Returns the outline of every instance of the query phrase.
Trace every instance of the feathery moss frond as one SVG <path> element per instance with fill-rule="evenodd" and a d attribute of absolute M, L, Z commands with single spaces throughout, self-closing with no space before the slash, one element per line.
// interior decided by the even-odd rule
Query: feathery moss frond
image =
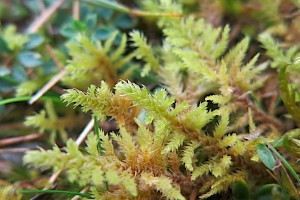
<path fill-rule="evenodd" d="M 229 124 L 229 113 L 227 109 L 223 109 L 222 113 L 220 115 L 221 119 L 220 119 L 216 128 L 213 134 L 215 138 L 221 139 L 219 138 L 221 138 L 226 134 L 227 128 Z"/>
<path fill-rule="evenodd" d="M 183 143 L 186 138 L 183 134 L 181 134 L 177 133 L 177 134 L 172 135 L 172 137 L 169 141 L 165 148 L 164 149 L 162 153 L 165 154 L 167 154 L 173 151 L 179 150 L 177 149 L 181 146 L 182 146 Z"/>
<path fill-rule="evenodd" d="M 224 190 L 225 190 L 235 182 L 239 180 L 244 178 L 245 176 L 242 172 L 238 172 L 234 174 L 230 174 L 226 176 L 222 177 L 221 178 L 216 180 L 211 186 L 211 187 L 210 191 L 200 196 L 199 198 L 203 199 L 207 199 L 207 198 Z"/>
<path fill-rule="evenodd" d="M 4 200 L 8 199 L 11 200 L 21 200 L 22 196 L 21 194 L 16 194 L 15 190 L 14 190 L 13 186 L 3 186 L 5 187 L 0 186 L 0 199 Z"/>
<path fill-rule="evenodd" d="M 212 120 L 215 115 L 215 113 L 207 111 L 207 102 L 202 102 L 197 108 L 189 110 L 185 116 L 184 122 L 187 124 L 189 124 L 189 127 L 191 127 L 198 132 L 210 121 Z"/>
<path fill-rule="evenodd" d="M 41 148 L 40 147 L 39 151 L 35 150 L 27 151 L 26 155 L 23 158 L 24 163 L 27 164 L 40 167 L 40 168 L 45 169 L 53 168 L 54 173 L 55 172 L 63 168 L 64 166 L 63 162 L 66 158 L 66 156 L 62 154 L 62 153 L 58 147 L 54 145 L 53 150 L 45 150 Z"/>
<path fill-rule="evenodd" d="M 49 77 L 39 77 L 38 79 L 34 80 L 30 80 L 23 82 L 19 85 L 18 86 L 16 92 L 16 96 L 19 97 L 30 95 L 31 95 L 44 85 L 49 79 Z"/>
<path fill-rule="evenodd" d="M 98 116 L 100 120 L 105 120 L 106 117 L 111 106 L 111 102 L 112 94 L 108 86 L 105 82 L 101 82 L 101 87 L 97 88 L 93 85 L 89 87 L 87 93 L 74 89 L 69 89 L 68 88 L 67 93 L 63 94 L 61 98 L 69 105 L 69 104 L 74 103 L 74 108 L 80 105 L 82 107 L 82 111 L 85 112 L 91 110 Z"/>
<path fill-rule="evenodd" d="M 271 64 L 272 67 L 280 69 L 282 67 L 292 62 L 294 56 L 298 48 L 293 48 L 291 49 L 286 53 L 280 48 L 278 43 L 268 34 L 266 33 L 264 33 L 259 36 L 259 40 L 263 45 L 266 50 L 267 50 L 266 54 L 272 58 L 273 60 Z"/>
<path fill-rule="evenodd" d="M 182 159 L 181 159 L 184 164 L 186 168 L 187 169 L 192 172 L 193 170 L 193 162 L 194 152 L 197 147 L 199 147 L 199 144 L 197 142 L 193 141 L 191 142 L 185 146 L 185 149 L 183 151 Z"/>
<path fill-rule="evenodd" d="M 134 31 L 130 33 L 131 40 L 133 41 L 133 46 L 137 48 L 136 50 L 136 54 L 138 59 L 143 59 L 146 63 L 146 65 L 145 65 L 141 75 L 144 76 L 146 76 L 149 72 L 151 69 L 156 72 L 157 72 L 159 68 L 159 64 L 157 59 L 154 57 L 153 52 L 150 45 L 148 45 L 146 40 L 143 34 L 137 31 Z"/>
<path fill-rule="evenodd" d="M 133 140 L 132 136 L 128 133 L 124 127 L 120 127 L 120 136 L 115 135 L 117 134 L 112 134 L 112 138 L 118 143 L 120 147 L 119 147 L 122 153 L 124 153 L 125 156 L 127 160 L 131 160 L 132 158 L 137 156 L 136 148 L 137 148 L 133 141 Z"/>
<path fill-rule="evenodd" d="M 173 200 L 185 200 L 185 198 L 181 193 L 179 187 L 171 181 L 168 177 L 162 176 L 156 177 L 152 174 L 151 173 L 143 172 L 141 175 L 140 179 L 143 184 L 148 185 L 155 188 L 157 190 L 161 192 L 163 196 L 164 196 L 168 199 Z M 175 187 L 173 186 L 174 184 L 175 186 Z"/>
<path fill-rule="evenodd" d="M 112 54 L 113 43 L 117 36 L 118 32 L 114 32 L 104 44 L 102 44 L 99 42 L 94 43 L 89 39 L 85 36 L 81 35 L 77 38 L 77 41 L 72 41 L 67 44 L 67 46 L 69 53 L 72 58 L 66 68 L 68 74 L 64 77 L 63 81 L 68 84 L 75 87 L 80 88 L 85 88 L 92 84 L 99 84 L 100 80 L 105 80 L 111 88 L 119 80 L 117 70 L 132 59 L 134 54 L 130 54 L 124 57 L 122 55 L 125 51 L 127 39 L 125 35 L 122 36 L 121 44 L 117 48 Z"/>
<path fill-rule="evenodd" d="M 207 101 L 211 101 L 216 104 L 223 105 L 227 104 L 230 100 L 231 99 L 230 96 L 216 95 L 212 95 L 208 96 L 204 99 Z"/>
<path fill-rule="evenodd" d="M 27 126 L 38 128 L 40 132 L 49 131 L 50 133 L 50 141 L 55 144 L 55 140 L 58 132 L 61 139 L 62 138 L 65 142 L 67 139 L 67 134 L 65 130 L 68 126 L 70 127 L 73 125 L 69 123 L 74 121 L 75 120 L 71 117 L 60 117 L 60 118 L 56 115 L 52 101 L 46 101 L 46 102 L 45 106 L 46 110 L 43 110 L 39 113 L 35 115 L 26 117 L 25 123 L 23 123 Z"/>
<path fill-rule="evenodd" d="M 134 104 L 143 107 L 146 111 L 147 109 L 147 118 L 146 122 L 151 123 L 154 118 L 159 118 L 160 116 L 165 117 L 166 117 L 170 116 L 170 112 L 174 109 L 170 106 L 175 102 L 174 98 L 170 97 L 168 97 L 166 91 L 162 89 L 158 91 L 154 94 L 153 95 L 149 94 L 149 93 L 146 88 L 141 88 L 137 85 L 135 83 L 127 82 L 119 82 L 115 87 L 116 91 L 116 95 L 121 95 L 126 97 L 129 98 L 134 101 Z"/>

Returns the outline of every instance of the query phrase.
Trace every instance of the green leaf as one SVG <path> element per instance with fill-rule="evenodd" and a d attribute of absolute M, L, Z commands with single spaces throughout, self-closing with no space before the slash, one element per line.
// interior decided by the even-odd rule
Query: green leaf
<path fill-rule="evenodd" d="M 242 179 L 240 180 L 235 182 L 232 187 L 233 198 L 236 200 L 246 200 L 250 199 L 250 193 L 249 188 L 246 182 Z"/>
<path fill-rule="evenodd" d="M 129 15 L 122 14 L 120 15 L 119 15 L 115 18 L 114 23 L 118 28 L 125 29 L 129 29 L 133 28 L 135 24 L 133 20 Z"/>
<path fill-rule="evenodd" d="M 280 186 L 276 184 L 266 184 L 261 187 L 254 193 L 253 198 L 256 200 L 273 200 L 273 197 L 272 192 L 275 188 L 276 189 L 280 188 Z"/>
<path fill-rule="evenodd" d="M 30 51 L 23 51 L 25 52 L 21 52 L 18 56 L 18 58 L 19 62 L 27 68 L 34 68 L 42 64 L 41 57 L 41 55 L 39 53 Z"/>
<path fill-rule="evenodd" d="M 8 46 L 5 40 L 0 36 L 0 54 L 7 53 L 11 53 L 11 51 Z"/>
<path fill-rule="evenodd" d="M 257 145 L 257 148 L 258 154 L 260 158 L 265 165 L 268 169 L 273 170 L 274 166 L 275 168 L 275 163 L 276 163 L 275 159 L 272 153 L 266 146 L 266 145 L 260 143 L 260 144 Z"/>
<path fill-rule="evenodd" d="M 288 66 L 285 66 L 280 69 L 279 78 L 279 85 L 280 97 L 281 97 L 283 102 L 289 113 L 290 114 L 291 114 L 295 121 L 296 120 L 299 124 L 300 122 L 300 109 L 297 105 L 295 99 L 291 93 L 289 89 L 288 78 L 288 74 L 287 76 L 286 70 Z"/>
<path fill-rule="evenodd" d="M 103 25 L 105 26 L 102 26 L 94 31 L 93 36 L 94 39 L 97 40 L 104 40 L 108 39 L 111 34 L 116 31 L 115 27 L 107 26 Z"/>
<path fill-rule="evenodd" d="M 5 76 L 10 74 L 10 70 L 6 67 L 4 67 L 0 66 L 0 76 Z"/>
<path fill-rule="evenodd" d="M 25 48 L 28 49 L 33 49 L 39 46 L 43 43 L 45 39 L 41 34 L 35 33 L 34 34 L 30 34 L 29 37 L 29 41 L 25 44 Z"/>

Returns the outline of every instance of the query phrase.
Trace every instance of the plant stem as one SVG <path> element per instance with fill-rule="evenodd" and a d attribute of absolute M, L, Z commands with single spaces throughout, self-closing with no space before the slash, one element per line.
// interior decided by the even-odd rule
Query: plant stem
<path fill-rule="evenodd" d="M 154 12 L 156 13 L 144 11 L 135 9 L 131 9 L 126 7 L 121 4 L 113 2 L 110 2 L 106 0 L 81 0 L 81 1 L 94 4 L 94 5 L 98 5 L 103 7 L 121 12 L 138 16 L 146 16 L 159 17 L 163 16 L 170 17 L 180 17 L 184 15 L 180 13 L 164 13 Z"/>
<path fill-rule="evenodd" d="M 99 132 L 99 129 L 98 118 L 95 114 L 94 116 L 94 129 L 96 136 L 97 134 L 98 144 L 98 150 L 101 156 L 105 155 L 104 154 L 103 151 L 101 144 L 101 140 Z"/>
<path fill-rule="evenodd" d="M 31 96 L 27 96 L 23 97 L 18 97 L 7 99 L 2 100 L 0 101 L 0 105 L 3 105 L 17 102 L 21 102 L 30 100 L 33 97 Z M 39 99 L 44 100 L 51 100 L 56 102 L 60 102 L 62 101 L 58 98 L 51 96 L 43 96 Z"/>
<path fill-rule="evenodd" d="M 86 198 L 93 199 L 94 199 L 94 196 L 86 193 L 75 192 L 71 191 L 57 190 L 18 190 L 18 193 L 26 194 L 41 193 L 58 194 L 74 195 L 78 195 Z"/>
<path fill-rule="evenodd" d="M 300 179 L 298 175 L 291 165 L 286 161 L 287 160 L 283 158 L 279 153 L 272 145 L 268 144 L 268 146 L 271 150 L 278 158 L 282 163 L 290 172 L 298 182 L 299 183 L 300 183 Z"/>

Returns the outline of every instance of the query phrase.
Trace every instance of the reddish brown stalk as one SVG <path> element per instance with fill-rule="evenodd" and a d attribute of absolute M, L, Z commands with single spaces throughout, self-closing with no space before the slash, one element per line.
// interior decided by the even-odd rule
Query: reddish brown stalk
<path fill-rule="evenodd" d="M 58 67 L 61 68 L 63 68 L 63 65 L 59 60 L 55 54 L 52 47 L 51 46 L 47 44 L 46 46 L 47 52 L 48 52 L 50 56 Z"/>
<path fill-rule="evenodd" d="M 43 136 L 43 133 L 35 133 L 37 134 L 32 134 L 24 136 L 17 137 L 5 139 L 0 140 L 0 147 L 2 147 L 17 143 L 29 141 L 39 138 Z"/>
<path fill-rule="evenodd" d="M 274 125 L 277 129 L 281 129 L 279 128 L 282 127 L 281 123 L 276 119 L 275 118 L 268 115 L 259 108 L 258 107 L 257 105 L 250 101 L 250 99 L 246 96 L 248 95 L 242 94 L 239 90 L 238 92 L 237 88 L 233 94 L 239 101 L 243 106 L 245 108 L 250 107 L 253 112 L 254 116 L 254 117 L 259 118 L 266 123 L 270 123 Z"/>
<path fill-rule="evenodd" d="M 0 149 L 0 154 L 7 153 L 14 153 L 25 152 L 29 150 L 31 150 L 31 148 L 3 148 L 5 149 Z"/>
<path fill-rule="evenodd" d="M 73 7 L 73 17 L 75 20 L 79 20 L 80 18 L 80 4 L 79 0 L 74 0 Z"/>
<path fill-rule="evenodd" d="M 65 1 L 66 0 L 59 0 L 54 3 L 48 8 L 43 12 L 42 12 L 40 16 L 39 15 L 28 28 L 26 31 L 26 33 L 33 33 L 38 31 L 50 18 L 55 12 Z"/>

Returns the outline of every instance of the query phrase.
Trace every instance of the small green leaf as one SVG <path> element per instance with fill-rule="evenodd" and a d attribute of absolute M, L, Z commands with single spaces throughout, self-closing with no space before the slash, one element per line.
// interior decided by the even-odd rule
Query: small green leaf
<path fill-rule="evenodd" d="M 289 113 L 290 114 L 292 115 L 293 119 L 300 123 L 300 109 L 297 105 L 291 91 L 289 89 L 288 77 L 288 73 L 286 71 L 288 65 L 281 68 L 279 74 L 279 85 L 280 97 L 281 97 L 283 102 Z"/>
<path fill-rule="evenodd" d="M 29 41 L 25 44 L 25 48 L 28 49 L 33 49 L 41 45 L 44 41 L 44 37 L 41 35 L 37 33 L 33 33 L 35 34 L 30 34 L 29 37 Z"/>
<path fill-rule="evenodd" d="M 4 67 L 0 66 L 0 76 L 5 76 L 10 74 L 10 70 L 6 67 Z"/>
<path fill-rule="evenodd" d="M 235 200 L 246 200 L 250 199 L 250 195 L 249 188 L 246 182 L 242 179 L 238 181 L 237 181 L 233 184 L 232 189 L 233 196 Z"/>
<path fill-rule="evenodd" d="M 118 15 L 115 19 L 114 22 L 118 28 L 125 29 L 130 29 L 134 27 L 135 23 L 131 17 L 129 15 L 121 14 L 122 15 Z"/>
<path fill-rule="evenodd" d="M 100 29 L 95 30 L 93 34 L 93 38 L 96 40 L 104 40 L 108 39 L 111 34 L 115 31 L 115 28 L 113 27 L 107 26 L 103 26 L 99 28 Z"/>
<path fill-rule="evenodd" d="M 266 146 L 267 145 L 262 144 L 258 144 L 257 147 L 258 154 L 260 158 L 264 164 L 268 169 L 273 170 L 273 169 L 275 166 L 276 161 L 272 153 Z"/>
<path fill-rule="evenodd" d="M 11 53 L 11 51 L 8 46 L 5 40 L 1 37 L 0 38 L 0 54 L 5 53 Z"/>
<path fill-rule="evenodd" d="M 276 184 L 267 184 L 262 186 L 254 193 L 253 198 L 255 200 L 273 200 L 272 190 L 280 188 L 280 186 Z"/>
<path fill-rule="evenodd" d="M 41 55 L 39 53 L 30 51 L 24 51 L 26 52 L 22 52 L 18 55 L 18 59 L 21 64 L 28 68 L 34 68 L 42 64 L 41 57 Z"/>

